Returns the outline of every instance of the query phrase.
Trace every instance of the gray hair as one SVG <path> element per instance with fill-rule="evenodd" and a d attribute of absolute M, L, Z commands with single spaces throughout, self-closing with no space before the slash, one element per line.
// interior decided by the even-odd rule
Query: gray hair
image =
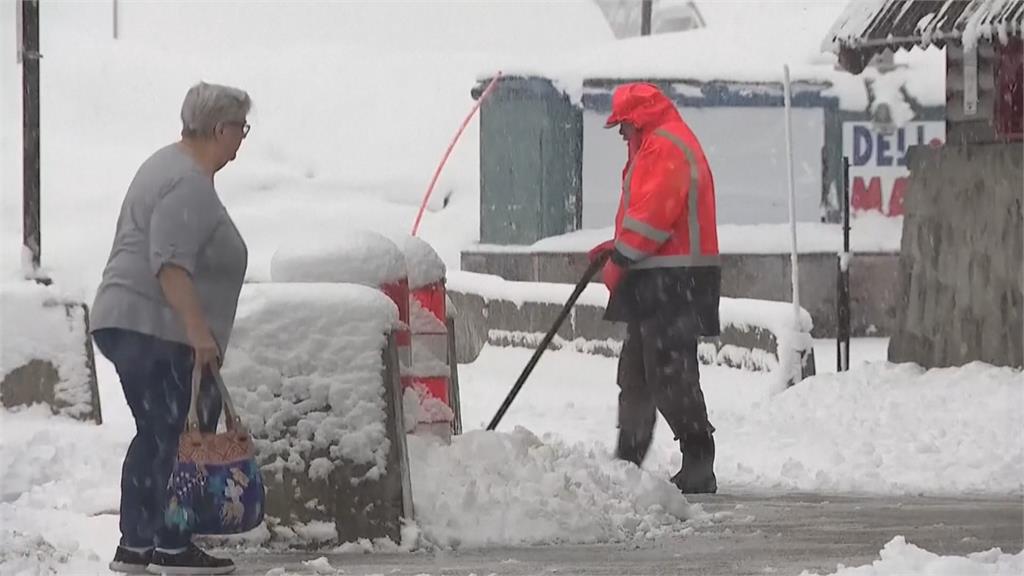
<path fill-rule="evenodd" d="M 212 136 L 218 123 L 231 122 L 244 122 L 251 106 L 251 99 L 245 91 L 234 87 L 200 82 L 190 88 L 184 99 L 181 110 L 182 136 L 203 138 Z"/>

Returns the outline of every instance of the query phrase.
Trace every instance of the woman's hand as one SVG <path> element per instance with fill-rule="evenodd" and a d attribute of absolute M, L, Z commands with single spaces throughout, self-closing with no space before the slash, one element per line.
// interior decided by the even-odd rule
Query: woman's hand
<path fill-rule="evenodd" d="M 186 330 L 186 336 L 195 353 L 195 362 L 204 367 L 208 366 L 219 367 L 221 360 L 219 347 L 209 328 L 205 324 Z"/>

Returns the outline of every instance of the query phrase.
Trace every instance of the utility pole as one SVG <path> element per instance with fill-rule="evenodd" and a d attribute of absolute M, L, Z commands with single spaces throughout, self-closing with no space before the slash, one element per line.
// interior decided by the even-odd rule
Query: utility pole
<path fill-rule="evenodd" d="M 641 36 L 649 36 L 651 32 L 652 10 L 653 0 L 642 0 L 641 9 Z"/>
<path fill-rule="evenodd" d="M 30 252 L 33 274 L 39 269 L 41 250 L 40 205 L 40 69 L 39 0 L 20 0 L 21 30 L 21 44 L 19 52 L 21 58 L 23 77 L 22 103 L 23 107 L 23 246 Z"/>

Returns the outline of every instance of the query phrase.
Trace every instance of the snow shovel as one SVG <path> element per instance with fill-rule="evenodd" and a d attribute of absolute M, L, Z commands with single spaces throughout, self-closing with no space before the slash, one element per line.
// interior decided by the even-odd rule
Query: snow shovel
<path fill-rule="evenodd" d="M 556 319 L 553 325 L 546 334 L 507 396 L 487 427 L 488 432 L 494 430 L 512 403 L 537 363 L 540 357 L 547 348 L 582 293 L 589 283 L 611 255 L 610 250 L 592 261 L 575 287 L 571 295 Z"/>

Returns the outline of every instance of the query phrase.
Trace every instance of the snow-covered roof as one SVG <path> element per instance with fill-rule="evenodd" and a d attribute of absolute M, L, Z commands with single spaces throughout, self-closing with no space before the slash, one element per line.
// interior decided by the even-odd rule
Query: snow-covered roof
<path fill-rule="evenodd" d="M 759 2 L 706 2 L 699 5 L 707 24 L 706 28 L 676 33 L 626 39 L 588 46 L 563 57 L 546 56 L 543 60 L 519 61 L 504 68 L 505 74 L 547 76 L 578 101 L 583 79 L 634 79 L 712 82 L 778 83 L 782 81 L 784 65 L 789 65 L 792 81 L 831 84 L 824 94 L 838 96 L 842 109 L 861 110 L 867 106 L 868 96 L 864 77 L 856 77 L 839 68 L 836 55 L 821 48 L 821 37 L 845 10 L 842 2 L 803 2 L 787 0 Z M 940 51 L 927 51 L 923 55 L 898 61 L 908 78 L 907 87 L 910 96 L 922 103 L 944 103 L 944 57 Z"/>
<path fill-rule="evenodd" d="M 850 3 L 833 25 L 822 45 L 822 49 L 839 53 L 842 49 L 877 51 L 885 48 L 908 49 L 916 46 L 927 47 L 931 45 L 944 46 L 947 41 L 960 42 L 967 46 L 973 45 L 980 39 L 1005 41 L 1010 37 L 1021 37 L 1024 20 L 1024 0 L 857 0 Z"/>

